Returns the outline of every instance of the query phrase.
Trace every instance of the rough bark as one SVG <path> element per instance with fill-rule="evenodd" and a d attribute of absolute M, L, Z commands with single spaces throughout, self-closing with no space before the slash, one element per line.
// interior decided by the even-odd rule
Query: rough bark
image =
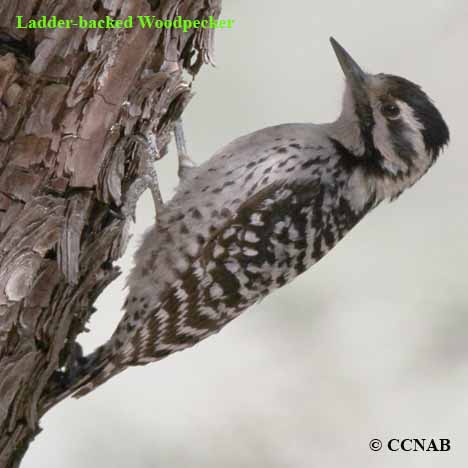
<path fill-rule="evenodd" d="M 203 64 L 211 60 L 213 30 L 147 29 L 16 29 L 16 15 L 22 15 L 25 22 L 32 17 L 46 16 L 100 18 L 106 15 L 123 19 L 131 15 L 153 15 L 159 18 L 173 18 L 179 14 L 188 19 L 201 19 L 219 15 L 221 0 L 3 0 L 0 4 L 0 467 L 17 467 L 30 443 L 39 431 L 39 420 L 48 408 L 48 387 L 57 370 L 65 364 L 78 334 L 84 329 L 96 298 L 119 273 L 114 263 L 125 250 L 130 222 L 116 216 L 126 190 L 137 175 L 139 159 L 134 143 L 129 142 L 128 134 L 155 132 L 161 153 L 167 145 L 174 122 L 189 101 L 190 89 L 183 75 L 183 70 L 195 75 Z"/>

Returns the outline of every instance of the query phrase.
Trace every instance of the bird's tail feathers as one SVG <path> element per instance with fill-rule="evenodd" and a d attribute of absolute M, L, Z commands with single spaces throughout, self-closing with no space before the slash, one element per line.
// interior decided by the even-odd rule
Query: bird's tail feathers
<path fill-rule="evenodd" d="M 110 346 L 107 344 L 97 348 L 95 351 L 87 356 L 78 358 L 72 369 L 68 369 L 65 381 L 56 386 L 55 390 L 49 396 L 46 406 L 50 407 L 55 405 L 60 401 L 70 396 L 75 398 L 79 398 L 87 394 L 127 367 L 121 364 L 117 365 L 111 357 Z"/>
<path fill-rule="evenodd" d="M 123 370 L 124 366 L 117 366 L 109 356 L 108 347 L 105 345 L 98 348 L 91 354 L 83 358 L 80 364 L 76 375 L 71 384 L 69 391 L 69 395 L 73 395 L 74 398 L 79 398 L 87 394 L 94 389 L 105 382 L 112 377 Z"/>

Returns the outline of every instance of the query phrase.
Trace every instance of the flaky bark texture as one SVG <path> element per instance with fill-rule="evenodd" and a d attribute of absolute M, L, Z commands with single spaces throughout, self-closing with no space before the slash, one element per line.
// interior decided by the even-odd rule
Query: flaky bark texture
<path fill-rule="evenodd" d="M 139 161 L 134 143 L 128 141 L 131 133 L 156 134 L 159 149 L 164 153 L 175 120 L 182 112 L 190 97 L 190 90 L 182 75 L 183 69 L 194 75 L 212 56 L 213 30 L 143 29 L 137 26 L 132 29 L 16 29 L 17 15 L 23 16 L 23 22 L 43 16 L 101 18 L 107 16 L 124 19 L 131 15 L 153 15 L 164 20 L 179 15 L 190 20 L 219 16 L 221 0 L 2 0 L 0 4 L 0 468 L 18 467 L 27 447 L 39 430 L 39 419 L 50 406 L 48 391 L 58 369 L 65 365 L 77 336 L 83 330 L 99 294 L 120 273 L 113 264 L 125 250 L 130 222 L 116 216 L 126 190 L 137 174 Z"/>

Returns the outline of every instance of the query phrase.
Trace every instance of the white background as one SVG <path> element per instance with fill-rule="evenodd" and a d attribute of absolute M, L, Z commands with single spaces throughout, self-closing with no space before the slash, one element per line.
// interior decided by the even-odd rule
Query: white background
<path fill-rule="evenodd" d="M 333 34 L 367 71 L 400 74 L 422 85 L 445 116 L 451 130 L 453 142 L 430 173 L 392 205 L 382 205 L 365 220 L 317 266 L 240 317 L 220 333 L 192 349 L 150 366 L 129 370 L 84 399 L 66 401 L 51 411 L 42 421 L 43 429 L 26 456 L 22 468 L 132 467 L 137 468 L 272 467 L 462 467 L 468 461 L 468 266 L 468 171 L 467 85 L 468 3 L 463 0 L 324 1 L 232 0 L 225 2 L 222 17 L 235 19 L 234 29 L 217 32 L 217 69 L 205 68 L 193 85 L 197 94 L 186 113 L 185 121 L 190 151 L 197 162 L 208 158 L 217 148 L 240 135 L 275 123 L 332 121 L 339 113 L 344 79 L 327 38 Z M 124 275 L 99 298 L 98 311 L 90 324 L 92 332 L 82 339 L 87 352 L 108 339 L 122 314 Z M 451 438 L 451 453 L 372 453 L 367 446 L 374 436 L 386 440 L 392 437 Z M 173 150 L 158 167 L 165 198 L 170 197 L 176 184 L 175 154 Z M 139 204 L 134 240 L 150 225 L 154 213 L 148 193 Z M 123 270 L 128 272 L 136 240 L 121 263 Z"/>

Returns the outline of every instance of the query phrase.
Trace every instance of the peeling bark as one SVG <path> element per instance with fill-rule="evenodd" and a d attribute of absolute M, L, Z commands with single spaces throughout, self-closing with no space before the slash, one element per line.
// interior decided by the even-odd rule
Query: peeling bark
<path fill-rule="evenodd" d="M 65 364 L 78 334 L 83 330 L 98 296 L 120 273 L 114 263 L 124 252 L 128 238 L 129 222 L 116 216 L 127 189 L 137 175 L 139 163 L 135 145 L 126 138 L 133 133 L 156 133 L 160 153 L 164 154 L 174 122 L 183 111 L 190 98 L 190 88 L 184 77 L 184 70 L 194 76 L 203 64 L 212 62 L 213 30 L 145 29 L 16 29 L 16 16 L 21 15 L 24 21 L 43 16 L 102 18 L 107 15 L 117 19 L 140 15 L 152 15 L 166 20 L 179 15 L 188 19 L 219 17 L 221 0 L 21 0 L 3 0 L 0 5 L 0 468 L 18 467 L 28 446 L 38 432 L 40 418 L 50 407 L 47 388 L 55 372 Z"/>

